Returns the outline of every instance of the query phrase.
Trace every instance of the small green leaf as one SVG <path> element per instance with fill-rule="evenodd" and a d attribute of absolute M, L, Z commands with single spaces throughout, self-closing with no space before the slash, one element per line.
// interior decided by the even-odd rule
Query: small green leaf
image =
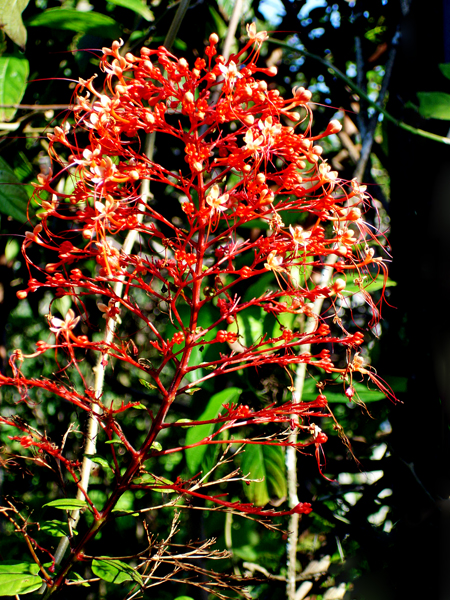
<path fill-rule="evenodd" d="M 7 243 L 6 245 L 5 252 L 5 257 L 7 262 L 14 260 L 18 255 L 20 251 L 20 246 L 16 239 L 11 238 Z"/>
<path fill-rule="evenodd" d="M 139 381 L 142 385 L 148 389 L 158 389 L 157 386 L 141 378 Z"/>
<path fill-rule="evenodd" d="M 102 457 L 96 454 L 92 455 L 90 455 L 86 454 L 85 456 L 90 459 L 93 463 L 100 465 L 103 468 L 107 470 L 111 470 L 111 468 L 107 461 Z"/>
<path fill-rule="evenodd" d="M 111 445 L 112 444 L 120 445 L 124 445 L 125 444 L 121 441 L 123 440 L 108 440 L 103 443 Z"/>
<path fill-rule="evenodd" d="M 199 387 L 194 387 L 185 391 L 185 393 L 192 396 L 195 392 L 199 391 L 202 389 Z"/>
<path fill-rule="evenodd" d="M 209 401 L 206 408 L 197 420 L 204 421 L 213 419 L 217 417 L 223 404 L 228 403 L 236 403 L 238 400 L 243 390 L 235 387 L 230 387 L 212 396 Z M 194 448 L 190 448 L 186 449 L 186 460 L 188 468 L 191 474 L 197 474 L 208 445 L 201 445 Z M 188 429 L 185 442 L 186 446 L 199 442 L 213 433 L 214 429 L 214 423 L 195 426 Z"/>
<path fill-rule="evenodd" d="M 124 7 L 129 9 L 143 17 L 148 22 L 154 21 L 154 16 L 152 12 L 145 3 L 143 3 L 139 0 L 107 0 L 109 3 Z"/>
<path fill-rule="evenodd" d="M 40 523 L 40 530 L 54 537 L 67 537 L 69 534 L 69 530 L 67 522 L 64 522 L 56 520 L 52 520 L 50 521 L 44 521 Z M 71 531 L 75 536 L 78 533 L 74 530 Z"/>
<path fill-rule="evenodd" d="M 28 221 L 27 214 L 28 196 L 24 188 L 20 183 L 14 172 L 5 161 L 4 159 L 0 157 L 0 212 L 7 215 L 20 222 L 24 222 Z"/>
<path fill-rule="evenodd" d="M 143 586 L 143 582 L 139 573 L 134 569 L 122 561 L 106 558 L 104 559 L 94 559 L 92 562 L 92 570 L 95 575 L 108 582 L 118 584 L 128 581 L 135 581 L 141 586 Z"/>
<path fill-rule="evenodd" d="M 158 441 L 157 443 L 156 441 L 152 443 L 151 448 L 152 450 L 161 451 L 163 450 L 162 446 Z"/>
<path fill-rule="evenodd" d="M 133 408 L 137 410 L 147 410 L 146 406 L 144 404 L 140 403 L 133 406 Z"/>
<path fill-rule="evenodd" d="M 166 478 L 160 477 L 156 477 L 150 473 L 146 473 L 134 479 L 133 478 L 133 483 L 140 485 L 156 486 L 160 486 L 165 484 L 167 485 L 171 485 L 174 483 Z M 156 492 L 163 493 L 175 493 L 174 489 L 168 488 L 158 488 L 153 490 Z"/>
<path fill-rule="evenodd" d="M 421 116 L 427 119 L 432 118 L 442 120 L 450 120 L 450 95 L 442 92 L 418 92 L 417 96 L 419 100 L 419 112 Z"/>
<path fill-rule="evenodd" d="M 49 27 L 53 29 L 68 30 L 80 33 L 87 33 L 112 39 L 117 39 L 121 33 L 121 29 L 116 21 L 110 17 L 93 11 L 87 12 L 79 11 L 74 9 L 56 8 L 50 8 L 31 18 L 27 23 L 28 26 L 42 26 Z"/>
<path fill-rule="evenodd" d="M 40 588 L 43 580 L 37 574 L 40 568 L 34 563 L 5 560 L 0 565 L 0 596 L 15 596 L 19 594 L 25 594 L 33 592 Z"/>
<path fill-rule="evenodd" d="M 191 419 L 182 418 L 184 419 L 179 419 L 175 422 L 177 423 L 181 423 L 186 424 L 181 426 L 185 428 L 188 427 L 189 427 L 189 423 L 193 422 L 192 421 Z"/>
<path fill-rule="evenodd" d="M 29 72 L 29 63 L 27 59 L 17 56 L 10 56 L 4 55 L 0 57 L 0 104 L 19 104 L 23 97 L 26 88 Z M 4 122 L 12 120 L 17 110 L 14 108 L 0 108 L 0 121 Z"/>
<path fill-rule="evenodd" d="M 439 68 L 442 74 L 448 79 L 450 79 L 450 63 L 441 63 L 440 65 L 439 63 Z"/>
<path fill-rule="evenodd" d="M 244 491 L 250 501 L 257 506 L 262 506 L 268 503 L 271 497 L 284 498 L 287 493 L 287 486 L 285 472 L 284 455 L 283 448 L 276 446 L 250 444 L 246 446 L 243 455 L 241 466 L 241 470 L 244 475 L 250 474 L 250 478 L 263 480 L 252 482 L 248 485 L 244 483 Z"/>
<path fill-rule="evenodd" d="M 86 501 L 77 499 L 66 498 L 64 499 L 60 499 L 52 501 L 43 505 L 45 507 L 52 507 L 63 510 L 70 510 L 86 508 L 88 505 Z"/>
<path fill-rule="evenodd" d="M 22 48 L 25 48 L 27 37 L 27 32 L 22 20 L 22 13 L 29 3 L 29 0 L 0 0 L 0 22 L 3 30 L 10 38 L 14 42 Z"/>
<path fill-rule="evenodd" d="M 77 573 L 72 571 L 69 576 L 68 580 L 70 581 L 74 581 L 79 582 L 78 585 L 80 585 L 84 587 L 90 587 L 90 585 L 82 576 Z"/>
<path fill-rule="evenodd" d="M 178 597 L 173 600 L 195 600 L 191 597 L 185 596 L 178 596 Z"/>

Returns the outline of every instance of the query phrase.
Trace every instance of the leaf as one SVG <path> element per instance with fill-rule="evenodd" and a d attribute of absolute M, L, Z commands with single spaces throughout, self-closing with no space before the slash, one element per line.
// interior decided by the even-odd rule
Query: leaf
<path fill-rule="evenodd" d="M 450 95 L 442 92 L 418 92 L 417 94 L 419 101 L 419 112 L 421 116 L 427 119 L 431 118 L 443 120 L 450 120 Z"/>
<path fill-rule="evenodd" d="M 238 400 L 243 390 L 235 387 L 230 387 L 212 396 L 209 401 L 206 408 L 197 420 L 201 421 L 213 419 L 217 417 L 223 404 L 228 403 L 236 403 Z M 189 448 L 185 450 L 186 454 L 186 460 L 189 471 L 193 475 L 197 473 L 201 464 L 208 445 L 202 445 L 194 448 Z M 190 427 L 187 432 L 185 443 L 187 445 L 195 444 L 213 433 L 215 423 L 207 424 Z"/>
<path fill-rule="evenodd" d="M 138 14 L 142 17 L 148 22 L 154 21 L 154 16 L 152 12 L 148 7 L 146 3 L 143 3 L 139 0 L 107 0 L 107 2 L 120 6 L 127 8 Z"/>
<path fill-rule="evenodd" d="M 387 397 L 383 392 L 377 389 L 370 389 L 363 383 L 353 382 L 353 386 L 360 400 L 365 403 L 383 400 Z M 333 387 L 329 386 L 325 387 L 324 393 L 329 403 L 341 403 L 348 404 L 349 400 L 344 393 L 344 387 L 340 381 L 339 384 Z M 319 393 L 314 379 L 309 379 L 304 386 L 302 397 L 302 401 L 310 401 L 315 400 Z"/>
<path fill-rule="evenodd" d="M 10 38 L 14 42 L 24 50 L 27 38 L 27 32 L 23 23 L 21 15 L 24 9 L 28 6 L 29 0 L 0 0 L 0 25 L 3 30 Z"/>
<path fill-rule="evenodd" d="M 448 79 L 450 79 L 450 63 L 441 63 L 440 65 L 439 63 L 439 68 L 442 74 Z"/>
<path fill-rule="evenodd" d="M 196 392 L 201 390 L 203 388 L 199 387 L 193 387 L 189 389 L 185 391 L 185 393 L 192 396 Z"/>
<path fill-rule="evenodd" d="M 106 559 L 93 559 L 92 564 L 92 570 L 95 575 L 108 582 L 116 584 L 134 580 L 136 582 L 141 586 L 143 586 L 142 578 L 138 572 L 124 562 L 117 560 L 104 558 Z"/>
<path fill-rule="evenodd" d="M 81 575 L 77 573 L 72 571 L 69 576 L 68 580 L 70 581 L 74 581 L 78 582 L 78 585 L 80 585 L 84 587 L 90 587 L 90 585 Z"/>
<path fill-rule="evenodd" d="M 85 456 L 90 459 L 93 463 L 100 465 L 102 468 L 111 470 L 111 468 L 107 461 L 102 457 L 97 454 L 90 455 L 86 454 Z"/>
<path fill-rule="evenodd" d="M 165 484 L 167 485 L 171 485 L 174 483 L 166 478 L 160 477 L 156 477 L 150 473 L 146 473 L 133 479 L 133 484 L 153 486 L 160 486 Z M 160 493 L 176 493 L 172 488 L 158 488 L 153 491 Z"/>
<path fill-rule="evenodd" d="M 249 286 L 245 292 L 243 299 L 245 301 L 250 301 L 254 298 L 258 298 L 262 296 L 266 291 L 276 288 L 276 281 L 273 273 L 269 272 L 262 275 L 256 278 L 255 283 Z"/>
<path fill-rule="evenodd" d="M 195 600 L 191 597 L 185 596 L 178 596 L 178 597 L 173 600 Z"/>
<path fill-rule="evenodd" d="M 144 379 L 140 378 L 139 381 L 142 385 L 148 389 L 158 389 L 157 386 L 149 382 L 148 382 Z"/>
<path fill-rule="evenodd" d="M 363 284 L 363 289 L 368 292 L 371 293 L 380 289 L 391 287 L 395 287 L 397 284 L 396 282 L 388 278 L 385 284 L 383 280 L 377 279 Z M 359 286 L 352 282 L 348 282 L 345 288 L 341 293 L 346 296 L 360 292 Z"/>
<path fill-rule="evenodd" d="M 242 345 L 248 348 L 260 340 L 264 332 L 264 319 L 266 314 L 260 306 L 250 306 L 236 315 L 236 320 L 227 329 L 228 332 L 239 333 L 240 337 L 239 340 Z"/>
<path fill-rule="evenodd" d="M 86 501 L 77 499 L 66 498 L 64 499 L 60 499 L 52 501 L 43 505 L 45 507 L 52 507 L 63 510 L 69 510 L 85 508 L 88 506 Z"/>
<path fill-rule="evenodd" d="M 20 183 L 13 171 L 5 161 L 0 156 L 0 212 L 7 215 L 20 222 L 24 222 L 28 221 L 27 214 L 28 196 L 24 188 Z"/>
<path fill-rule="evenodd" d="M 44 521 L 40 523 L 40 530 L 54 537 L 66 537 L 69 535 L 69 531 L 67 522 L 64 522 L 56 520 L 51 520 L 49 521 Z M 71 531 L 75 536 L 78 533 L 74 530 Z"/>
<path fill-rule="evenodd" d="M 252 444 L 246 446 L 243 455 L 241 466 L 241 470 L 244 475 L 250 474 L 251 479 L 262 479 L 262 481 L 252 482 L 248 485 L 244 483 L 244 491 L 250 501 L 257 506 L 262 506 L 268 503 L 271 497 L 284 498 L 287 493 L 287 486 L 285 472 L 284 453 L 282 448 L 277 446 L 260 445 Z"/>
<path fill-rule="evenodd" d="M 33 592 L 39 589 L 42 584 L 42 579 L 37 574 L 40 568 L 34 563 L 11 561 L 7 560 L 0 563 L 0 596 L 15 596 L 19 594 L 25 594 Z"/>
<path fill-rule="evenodd" d="M 27 23 L 28 26 L 43 26 L 55 29 L 74 31 L 78 33 L 86 33 L 107 38 L 115 39 L 120 37 L 121 30 L 117 22 L 110 17 L 96 12 L 83 12 L 72 9 L 54 8 L 50 8 L 31 18 Z"/>
<path fill-rule="evenodd" d="M 29 72 L 29 63 L 27 59 L 16 56 L 4 56 L 0 56 L 0 104 L 18 104 L 22 99 L 26 88 Z M 4 122 L 12 120 L 17 110 L 14 108 L 0 108 L 0 121 Z"/>

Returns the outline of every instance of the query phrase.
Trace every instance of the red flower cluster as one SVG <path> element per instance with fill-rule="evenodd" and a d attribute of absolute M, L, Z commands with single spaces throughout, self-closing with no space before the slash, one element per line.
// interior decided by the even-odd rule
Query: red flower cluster
<path fill-rule="evenodd" d="M 390 394 L 365 366 L 356 352 L 345 369 L 333 365 L 328 345 L 345 346 L 349 356 L 363 344 L 363 334 L 346 332 L 334 311 L 336 298 L 343 300 L 347 277 L 362 279 L 385 268 L 373 250 L 378 241 L 363 220 L 368 198 L 364 185 L 341 180 L 322 156 L 320 140 L 341 130 L 338 121 L 331 121 L 324 132 L 314 136 L 311 131 L 310 91 L 297 87 L 286 100 L 268 81 L 277 69 L 258 67 L 259 50 L 266 36 L 249 26 L 249 42 L 227 61 L 216 51 L 218 36 L 211 34 L 204 58 L 197 58 L 193 67 L 164 48 L 142 49 L 139 56 L 120 53 L 121 41 L 103 49 L 100 65 L 106 79 L 102 90 L 97 89 L 94 77 L 76 85 L 72 126 L 56 127 L 50 138 L 50 155 L 61 166 L 57 175 L 40 176 L 35 195 L 41 201 L 40 224 L 26 235 L 23 251 L 30 268 L 30 280 L 20 299 L 39 288 L 53 289 L 57 296 L 70 295 L 73 307 L 64 318 L 48 316 L 55 344 L 40 343 L 33 357 L 48 351 L 63 352 L 69 364 L 78 369 L 81 351 L 89 349 L 102 353 L 104 367 L 110 357 L 124 361 L 152 379 L 162 402 L 142 448 L 134 449 L 114 420 L 117 412 L 104 406 L 86 383 L 83 393 L 66 384 L 39 379 L 25 379 L 19 367 L 24 358 L 18 350 L 12 358 L 13 377 L 1 377 L 0 385 L 18 386 L 24 399 L 30 387 L 46 388 L 87 411 L 99 405 L 98 419 L 110 439 L 114 432 L 123 440 L 131 457 L 123 476 L 117 468 L 117 488 L 102 513 L 110 511 L 152 451 L 155 438 L 168 425 L 165 419 L 174 398 L 206 380 L 244 368 L 273 364 L 284 366 L 306 363 L 340 375 L 351 384 L 354 372 L 366 374 Z M 309 424 L 310 417 L 327 414 L 327 398 L 321 393 L 314 403 L 289 404 L 253 412 L 246 406 L 227 405 L 223 414 L 212 420 L 224 430 L 252 423 L 290 423 L 295 415 L 296 425 L 311 436 L 297 447 L 324 444 L 327 436 Z M 140 358 L 141 349 L 122 335 L 106 336 L 102 342 L 77 333 L 80 323 L 91 324 L 102 314 L 109 328 L 120 327 L 120 316 L 128 312 L 149 329 L 149 343 L 160 358 L 153 363 Z M 184 152 L 185 170 L 175 170 L 142 153 L 140 135 L 154 133 L 178 143 Z M 157 203 L 146 203 L 139 188 L 144 179 L 173 189 L 173 211 L 185 218 L 169 219 Z M 280 326 L 247 343 L 239 326 L 255 308 L 276 318 Z M 132 298 L 136 289 L 142 290 L 156 308 L 163 304 L 176 331 L 168 340 L 157 314 L 144 309 Z M 272 272 L 274 287 L 254 298 L 244 299 L 235 291 Z M 54 252 L 57 258 L 37 273 L 26 251 L 34 243 Z M 177 483 L 179 493 L 200 496 L 228 508 L 265 516 L 273 512 L 228 502 L 202 492 L 189 492 Z M 338 275 L 326 285 L 320 284 L 316 276 L 331 256 Z M 198 365 L 190 362 L 194 349 L 217 345 L 217 353 Z M 330 300 L 329 323 L 314 314 L 313 303 L 322 297 Z M 121 250 L 121 242 L 128 231 L 138 231 L 141 242 L 129 252 Z M 300 315 L 316 322 L 312 328 L 301 330 L 301 318 L 288 328 L 281 323 L 286 315 Z M 61 173 L 71 178 L 74 190 L 65 194 L 55 183 Z M 87 314 L 85 299 L 89 295 L 97 297 L 98 315 Z M 207 304 L 217 317 L 201 327 L 201 315 Z M 38 446 L 25 427 L 21 444 Z M 86 261 L 97 263 L 97 271 L 87 273 Z M 248 236 L 249 225 L 266 234 Z M 310 512 L 309 504 L 298 506 L 293 512 Z M 376 320 L 378 314 L 369 294 L 365 293 Z M 314 353 L 298 350 L 303 345 L 313 345 Z M 54 234 L 51 229 L 58 220 L 64 225 Z M 285 437 L 270 440 L 286 447 Z M 211 436 L 199 443 L 218 443 Z M 90 538 L 88 533 L 78 546 L 79 550 Z M 73 480 L 80 485 L 73 468 Z"/>

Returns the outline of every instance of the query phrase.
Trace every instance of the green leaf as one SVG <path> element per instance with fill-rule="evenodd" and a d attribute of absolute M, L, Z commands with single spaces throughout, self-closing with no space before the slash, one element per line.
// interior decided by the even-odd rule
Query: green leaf
<path fill-rule="evenodd" d="M 441 63 L 440 65 L 439 63 L 439 68 L 442 74 L 448 79 L 450 79 L 450 63 Z"/>
<path fill-rule="evenodd" d="M 111 468 L 107 461 L 102 457 L 97 454 L 90 455 L 86 454 L 85 456 L 90 459 L 93 463 L 100 465 L 103 468 L 107 470 L 111 470 Z"/>
<path fill-rule="evenodd" d="M 363 383 L 353 382 L 353 386 L 357 394 L 355 401 L 359 398 L 362 402 L 367 403 L 386 399 L 385 393 L 377 389 L 370 389 Z M 325 395 L 329 403 L 340 403 L 349 404 L 349 399 L 345 396 L 344 389 L 344 385 L 340 382 L 334 386 L 327 386 L 323 392 Z M 310 401 L 315 400 L 319 393 L 314 379 L 309 379 L 304 386 L 302 397 L 302 401 Z"/>
<path fill-rule="evenodd" d="M 29 0 L 0 0 L 0 21 L 3 31 L 9 36 L 11 40 L 24 49 L 27 38 L 27 32 L 23 23 L 21 15 L 24 9 L 28 6 Z"/>
<path fill-rule="evenodd" d="M 143 3 L 139 0 L 107 0 L 107 2 L 120 6 L 127 8 L 138 14 L 142 17 L 148 22 L 154 21 L 154 16 L 152 12 L 148 7 L 146 3 Z"/>
<path fill-rule="evenodd" d="M 67 498 L 63 499 L 60 499 L 52 501 L 43 505 L 45 507 L 52 507 L 63 510 L 69 510 L 85 508 L 88 506 L 87 502 L 84 500 Z"/>
<path fill-rule="evenodd" d="M 90 584 L 78 573 L 71 571 L 68 580 L 71 581 L 81 582 L 77 585 L 80 585 L 84 587 L 90 587 Z"/>
<path fill-rule="evenodd" d="M 40 523 L 40 530 L 54 537 L 65 537 L 69 535 L 69 531 L 67 522 L 63 522 L 58 520 L 51 520 L 49 521 L 44 521 Z M 78 533 L 74 530 L 71 531 L 75 536 Z"/>
<path fill-rule="evenodd" d="M 7 215 L 20 222 L 27 222 L 27 214 L 28 196 L 24 188 L 20 183 L 14 172 L 4 160 L 0 156 L 0 212 Z"/>
<path fill-rule="evenodd" d="M 241 470 L 244 475 L 250 474 L 250 478 L 255 479 L 262 479 L 262 481 L 252 482 L 248 485 L 244 483 L 244 491 L 250 501 L 255 505 L 262 506 L 268 503 L 271 497 L 284 498 L 287 493 L 287 486 L 285 473 L 284 454 L 282 447 L 274 446 L 250 444 L 245 448 L 241 465 Z"/>
<path fill-rule="evenodd" d="M 158 389 L 157 386 L 141 378 L 139 381 L 142 385 L 148 389 Z"/>
<path fill-rule="evenodd" d="M 149 473 L 147 473 L 133 479 L 133 483 L 136 484 L 152 486 L 160 486 L 165 484 L 170 485 L 174 483 L 166 478 L 160 477 L 156 477 Z M 159 488 L 154 490 L 155 492 L 162 493 L 175 493 L 174 489 L 168 488 Z"/>
<path fill-rule="evenodd" d="M 153 442 L 151 446 L 151 450 L 162 451 L 163 448 L 161 444 L 160 443 L 155 441 L 156 442 Z"/>
<path fill-rule="evenodd" d="M 252 300 L 252 299 L 261 297 L 266 291 L 271 290 L 276 288 L 276 281 L 273 273 L 269 272 L 257 277 L 254 283 L 248 287 L 244 294 L 243 300 L 247 302 Z"/>
<path fill-rule="evenodd" d="M 251 306 L 236 315 L 236 321 L 229 325 L 227 331 L 230 332 L 239 333 L 240 337 L 239 340 L 242 345 L 248 348 L 260 340 L 264 332 L 264 319 L 266 314 L 260 306 Z"/>
<path fill-rule="evenodd" d="M 27 23 L 28 26 L 42 26 L 49 27 L 53 29 L 68 30 L 80 33 L 87 33 L 112 39 L 120 38 L 121 29 L 116 21 L 110 17 L 96 12 L 83 12 L 72 9 L 54 8 L 50 8 L 31 18 Z"/>
<path fill-rule="evenodd" d="M 185 596 L 178 596 L 178 597 L 173 600 L 195 600 L 191 597 Z"/>
<path fill-rule="evenodd" d="M 26 88 L 29 72 L 29 64 L 28 60 L 22 57 L 14 56 L 6 56 L 4 55 L 0 57 L 0 104 L 18 104 L 22 99 Z M 4 122 L 12 120 L 17 110 L 14 108 L 0 108 L 0 121 Z"/>
<path fill-rule="evenodd" d="M 427 119 L 431 118 L 443 120 L 450 120 L 450 95 L 442 92 L 418 92 L 417 94 L 419 101 L 419 112 L 421 116 Z"/>
<path fill-rule="evenodd" d="M 108 559 L 93 559 L 92 564 L 92 570 L 95 575 L 108 582 L 118 584 L 128 581 L 135 581 L 141 586 L 143 586 L 143 582 L 140 574 L 131 567 L 122 561 L 112 559 Z"/>
<path fill-rule="evenodd" d="M 396 286 L 397 284 L 394 280 L 388 279 L 385 284 L 384 279 L 377 278 L 376 280 L 370 281 L 367 283 L 363 283 L 363 289 L 368 292 L 371 293 L 380 289 Z M 359 286 L 352 282 L 348 282 L 345 289 L 341 293 L 345 296 L 359 292 L 360 290 Z"/>
<path fill-rule="evenodd" d="M 231 402 L 236 404 L 243 390 L 235 387 L 230 387 L 212 396 L 209 401 L 206 408 L 197 420 L 202 421 L 213 419 L 217 417 L 223 404 Z M 186 449 L 186 460 L 189 471 L 193 475 L 197 473 L 201 464 L 208 445 L 202 445 L 194 448 L 190 448 Z M 186 446 L 199 442 L 213 433 L 214 429 L 214 423 L 191 427 L 188 429 L 185 442 Z"/>
<path fill-rule="evenodd" d="M 35 563 L 11 561 L 7 560 L 0 563 L 0 596 L 15 596 L 19 594 L 25 594 L 33 592 L 37 590 L 41 587 L 43 580 L 38 576 L 39 568 Z"/>

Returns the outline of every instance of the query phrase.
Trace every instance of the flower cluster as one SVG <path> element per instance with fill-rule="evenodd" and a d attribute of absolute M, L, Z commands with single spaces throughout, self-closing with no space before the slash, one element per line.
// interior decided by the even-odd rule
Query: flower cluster
<path fill-rule="evenodd" d="M 347 281 L 386 272 L 383 261 L 374 252 L 379 240 L 363 220 L 369 202 L 364 185 L 343 181 L 322 157 L 321 140 L 340 131 L 340 123 L 332 119 L 323 133 L 312 135 L 311 93 L 300 86 L 286 99 L 269 83 L 277 68 L 258 66 L 259 50 L 266 36 L 249 26 L 249 43 L 227 60 L 217 52 L 218 37 L 212 33 L 203 58 L 197 58 L 192 66 L 163 47 L 122 55 L 120 40 L 104 50 L 99 64 L 104 75 L 103 87 L 96 86 L 95 78 L 78 81 L 72 120 L 49 135 L 49 153 L 58 165 L 58 173 L 40 177 L 35 194 L 41 205 L 39 225 L 26 235 L 23 250 L 31 274 L 28 286 L 18 294 L 21 299 L 40 288 L 53 290 L 57 297 L 70 296 L 73 305 L 64 318 L 49 315 L 50 332 L 54 334 L 55 344 L 40 343 L 33 357 L 51 350 L 63 353 L 68 363 L 77 369 L 85 388 L 79 392 L 70 384 L 25 378 L 19 366 L 25 357 L 16 352 L 12 359 L 13 377 L 1 376 L 0 384 L 19 387 L 25 400 L 31 387 L 49 389 L 89 413 L 95 404 L 97 417 L 107 436 L 118 435 L 130 454 L 124 470 L 116 463 L 117 486 L 95 525 L 98 531 L 147 458 L 155 454 L 155 437 L 169 425 L 165 419 L 175 397 L 193 390 L 204 381 L 242 369 L 271 364 L 288 368 L 303 363 L 338 375 L 350 391 L 354 372 L 366 375 L 382 386 L 357 353 L 364 340 L 364 334 L 346 331 L 337 313 L 338 301 L 343 302 Z M 81 354 L 87 350 L 100 352 L 104 368 L 110 358 L 123 361 L 150 379 L 161 400 L 142 448 L 134 449 L 113 419 L 127 407 L 114 411 L 93 394 L 78 366 Z M 261 423 L 290 423 L 308 436 L 298 447 L 319 446 L 328 439 L 310 419 L 328 414 L 326 395 L 320 393 L 314 403 L 290 403 L 254 412 L 246 406 L 228 404 L 213 421 L 220 431 Z M 162 144 L 168 139 L 182 149 L 186 167 L 177 170 L 142 153 L 142 136 L 156 133 Z M 201 490 L 194 492 L 178 481 L 170 488 L 182 495 L 196 495 L 229 509 L 266 516 L 274 512 L 223 500 Z M 143 348 L 119 333 L 124 314 L 129 314 L 147 330 L 149 343 Z M 270 326 L 256 339 L 247 339 L 241 327 L 255 310 Z M 27 251 L 33 243 L 55 253 L 55 261 L 36 270 Z M 156 190 L 172 189 L 171 199 L 148 202 L 140 187 L 148 179 Z M 85 331 L 101 314 L 107 322 L 105 339 L 76 333 L 82 323 Z M 252 298 L 241 293 L 262 276 L 271 276 L 272 284 Z M 349 363 L 344 368 L 331 361 L 330 346 L 346 348 Z M 328 261 L 333 263 L 336 276 L 324 285 L 318 276 Z M 121 243 L 128 232 L 137 232 L 139 243 L 126 252 Z M 330 308 L 325 318 L 316 315 L 313 308 L 318 299 L 327 299 Z M 149 309 L 142 307 L 134 298 L 138 290 L 151 300 Z M 86 296 L 96 297 L 97 315 L 88 314 Z M 160 317 L 162 305 L 174 331 L 168 335 Z M 72 181 L 72 190 L 55 185 L 62 175 Z M 27 430 L 21 446 L 38 445 Z M 78 543 L 74 556 L 94 535 L 91 531 Z M 272 437 L 269 443 L 287 446 L 286 436 Z M 197 444 L 224 443 L 209 435 Z M 311 506 L 302 503 L 294 512 L 309 513 Z M 154 350 L 156 360 L 147 361 L 148 344 Z M 377 308 L 366 292 L 375 319 L 379 318 Z M 206 348 L 202 363 L 191 359 Z M 81 489 L 75 467 L 70 468 L 74 481 Z M 244 444 L 267 442 L 236 438 Z M 314 322 L 312 327 L 304 327 L 306 320 Z M 56 222 L 63 225 L 53 234 Z M 202 321 L 205 310 L 211 318 Z"/>

